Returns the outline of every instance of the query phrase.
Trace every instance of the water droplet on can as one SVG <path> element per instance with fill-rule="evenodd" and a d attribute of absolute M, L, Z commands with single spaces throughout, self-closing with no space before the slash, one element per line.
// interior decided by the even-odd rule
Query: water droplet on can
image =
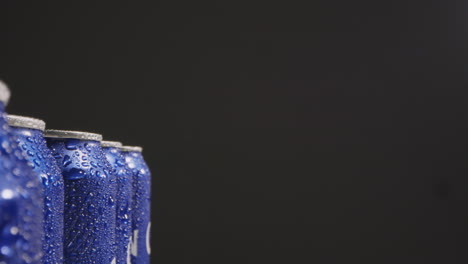
<path fill-rule="evenodd" d="M 68 150 L 76 150 L 79 143 L 79 140 L 77 139 L 67 139 L 65 142 L 65 148 Z"/>
<path fill-rule="evenodd" d="M 68 180 L 76 180 L 84 178 L 86 176 L 86 172 L 85 171 L 80 169 L 73 168 L 71 169 L 63 172 L 63 174 L 64 178 Z"/>
<path fill-rule="evenodd" d="M 72 163 L 70 156 L 66 155 L 65 155 L 62 162 L 63 167 L 67 167 L 68 166 Z"/>

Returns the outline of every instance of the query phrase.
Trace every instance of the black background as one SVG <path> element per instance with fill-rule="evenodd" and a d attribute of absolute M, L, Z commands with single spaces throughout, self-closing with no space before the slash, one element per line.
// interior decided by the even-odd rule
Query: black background
<path fill-rule="evenodd" d="M 153 171 L 153 263 L 390 263 L 467 263 L 468 231 L 467 117 L 468 101 L 465 93 L 467 77 L 467 5 L 460 1 L 313 1 L 306 3 L 284 2 L 194 1 L 25 1 L 2 0 L 0 4 L 0 77 L 10 85 L 13 93 L 8 112 L 44 118 L 50 128 L 85 130 L 103 133 L 106 138 L 144 146 L 144 154 Z"/>

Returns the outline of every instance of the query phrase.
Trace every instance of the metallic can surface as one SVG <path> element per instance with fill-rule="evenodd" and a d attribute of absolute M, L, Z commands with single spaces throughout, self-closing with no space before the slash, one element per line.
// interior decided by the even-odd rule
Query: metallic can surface
<path fill-rule="evenodd" d="M 64 185 L 61 173 L 51 152 L 47 147 L 43 132 L 45 125 L 43 121 L 31 118 L 9 115 L 8 114 L 7 119 L 17 143 L 24 153 L 26 158 L 43 184 L 44 213 L 44 224 L 43 259 L 43 264 L 56 264 L 63 263 L 63 214 L 64 192 Z"/>
<path fill-rule="evenodd" d="M 42 241 L 43 233 L 42 226 L 43 220 L 42 201 L 42 185 L 24 157 L 21 150 L 13 139 L 4 112 L 5 99 L 3 92 L 5 88 L 0 81 L 0 190 L 0 263 L 17 264 L 31 263 L 36 264 L 42 263 Z"/>
<path fill-rule="evenodd" d="M 62 173 L 65 185 L 64 228 L 64 263 L 75 264 L 102 264 L 115 263 L 114 245 L 115 241 L 115 219 L 116 211 L 115 204 L 116 186 L 115 177 L 112 173 L 112 169 L 103 152 L 100 143 L 102 136 L 90 133 L 69 131 L 46 130 L 45 134 L 48 146 L 52 151 L 54 157 Z"/>
<path fill-rule="evenodd" d="M 119 148 L 122 144 L 117 142 L 102 141 L 102 147 L 107 158 L 107 159 L 112 166 L 117 180 L 116 212 L 116 264 L 125 264 L 130 263 L 130 245 L 132 233 L 131 213 L 132 199 L 132 188 L 133 176 L 131 171 L 127 166 L 125 162 L 125 158 Z"/>
<path fill-rule="evenodd" d="M 125 158 L 127 166 L 131 169 L 133 176 L 133 185 L 132 228 L 132 238 L 131 259 L 133 264 L 149 264 L 151 251 L 150 244 L 150 232 L 151 224 L 150 220 L 151 198 L 151 173 L 143 157 L 141 147 L 122 147 L 121 149 Z"/>

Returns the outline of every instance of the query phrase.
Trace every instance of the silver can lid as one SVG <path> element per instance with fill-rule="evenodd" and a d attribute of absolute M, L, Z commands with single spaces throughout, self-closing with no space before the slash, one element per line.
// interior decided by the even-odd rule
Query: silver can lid
<path fill-rule="evenodd" d="M 4 82 L 0 80 L 0 102 L 3 102 L 5 105 L 8 104 L 10 97 L 10 91 L 8 87 Z"/>
<path fill-rule="evenodd" d="M 143 148 L 139 146 L 121 146 L 120 149 L 121 151 L 126 152 L 142 152 L 143 150 Z"/>
<path fill-rule="evenodd" d="M 39 130 L 44 131 L 45 129 L 46 123 L 42 120 L 34 118 L 22 116 L 14 115 L 7 115 L 6 119 L 7 119 L 8 124 L 12 127 L 26 128 Z"/>
<path fill-rule="evenodd" d="M 122 147 L 122 143 L 121 142 L 113 141 L 102 141 L 101 144 L 102 147 L 107 147 L 118 148 Z"/>
<path fill-rule="evenodd" d="M 101 142 L 103 137 L 101 134 L 77 131 L 57 130 L 47 129 L 49 130 L 45 130 L 45 137 L 50 138 L 70 138 L 84 140 L 97 141 Z"/>

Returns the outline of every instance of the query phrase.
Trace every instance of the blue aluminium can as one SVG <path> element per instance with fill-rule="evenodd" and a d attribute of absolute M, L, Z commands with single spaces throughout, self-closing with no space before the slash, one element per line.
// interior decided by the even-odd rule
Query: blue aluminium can
<path fill-rule="evenodd" d="M 132 238 L 131 255 L 132 264 L 149 264 L 151 251 L 150 244 L 150 232 L 151 224 L 150 220 L 151 198 L 151 173 L 143 157 L 141 147 L 125 146 L 120 148 L 125 158 L 127 166 L 131 169 L 133 176 L 133 185 L 132 228 Z"/>
<path fill-rule="evenodd" d="M 102 141 L 102 147 L 107 158 L 107 159 L 112 166 L 117 180 L 116 212 L 116 264 L 130 264 L 131 262 L 130 252 L 131 246 L 132 226 L 131 217 L 132 209 L 131 211 L 132 201 L 132 188 L 133 176 L 131 171 L 127 166 L 125 162 L 125 158 L 119 148 L 123 146 L 120 142 L 110 141 Z"/>
<path fill-rule="evenodd" d="M 62 173 L 65 185 L 64 228 L 64 263 L 71 264 L 104 264 L 115 263 L 115 229 L 116 209 L 115 205 L 116 185 L 115 177 L 112 173 L 112 167 L 107 161 L 101 146 L 102 136 L 98 134 L 74 131 L 52 130 L 46 130 L 45 134 L 48 146 L 52 151 L 54 157 Z"/>
<path fill-rule="evenodd" d="M 14 140 L 6 120 L 6 116 L 4 110 L 9 97 L 9 89 L 0 81 L 0 263 L 17 264 L 42 264 L 43 213 L 42 208 L 43 204 L 42 191 L 42 185 L 37 175 L 33 172 L 26 159 L 24 158 L 23 153 Z"/>
<path fill-rule="evenodd" d="M 43 264 L 58 264 L 63 263 L 63 220 L 64 186 L 61 172 L 57 165 L 55 160 L 50 151 L 47 147 L 43 132 L 45 128 L 45 122 L 41 120 L 33 118 L 12 115 L 8 115 L 7 120 L 18 145 L 23 151 L 27 160 L 28 160 L 34 171 L 42 182 L 43 186 L 44 209 L 44 222 L 43 229 L 45 234 L 43 244 Z"/>

